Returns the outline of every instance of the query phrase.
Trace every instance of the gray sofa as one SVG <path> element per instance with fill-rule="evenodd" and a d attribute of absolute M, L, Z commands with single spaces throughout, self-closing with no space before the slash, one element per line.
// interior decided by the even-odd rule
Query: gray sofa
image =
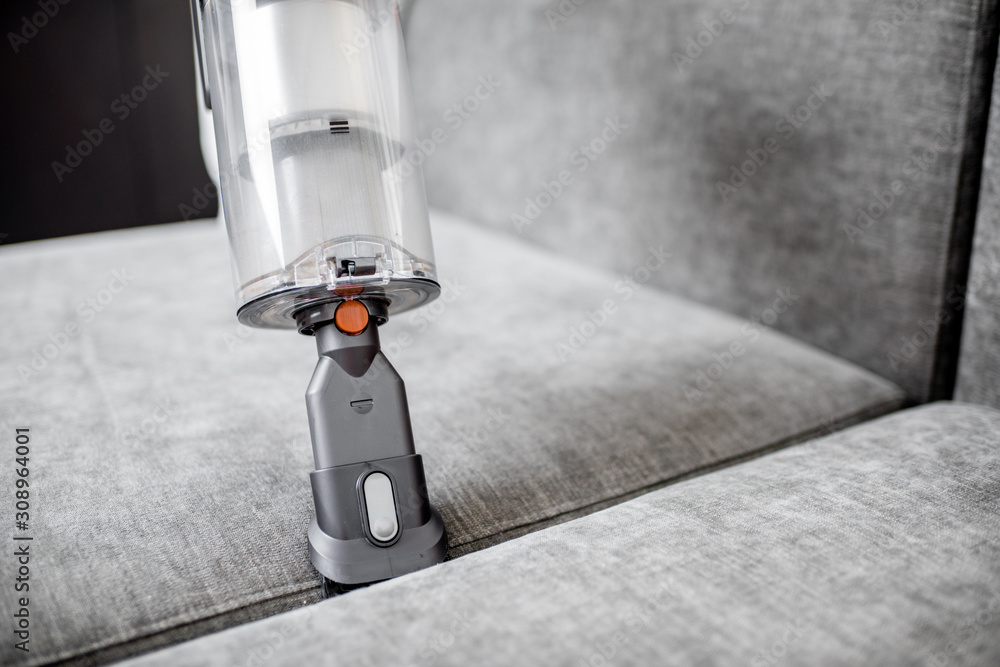
<path fill-rule="evenodd" d="M 104 663 L 127 658 L 130 665 L 507 664 L 1000 664 L 1000 100 L 989 103 L 998 44 L 994 2 L 799 3 L 770 0 L 462 3 L 457 0 L 419 0 L 407 8 L 408 48 L 423 137 L 444 136 L 428 150 L 427 181 L 443 297 L 382 327 L 383 346 L 404 379 L 432 501 L 446 520 L 451 561 L 324 601 L 306 547 L 312 461 L 302 396 L 315 359 L 312 340 L 289 333 L 245 329 L 235 323 L 224 229 L 218 221 L 201 221 L 0 247 L 0 277 L 17 287 L 0 294 L 0 434 L 13 452 L 15 428 L 30 428 L 32 509 L 30 533 L 30 653 L 0 644 L 2 664 Z M 20 608 L 19 595 L 6 582 L 0 592 L 5 618 Z M 4 558 L 4 577 L 15 579 L 15 559 Z M 11 499 L 15 477 L 7 473 L 0 484 Z"/>

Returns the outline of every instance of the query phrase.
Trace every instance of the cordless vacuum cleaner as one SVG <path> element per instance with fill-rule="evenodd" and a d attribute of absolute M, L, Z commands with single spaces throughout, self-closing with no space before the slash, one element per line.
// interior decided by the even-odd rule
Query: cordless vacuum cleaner
<path fill-rule="evenodd" d="M 415 451 L 403 381 L 381 352 L 378 327 L 392 315 L 429 302 L 439 296 L 419 152 L 415 149 L 414 116 L 396 0 L 191 0 L 206 104 L 213 109 L 222 197 L 235 274 L 239 321 L 250 327 L 291 328 L 316 338 L 319 360 L 305 395 L 316 470 L 310 475 L 316 515 L 307 532 L 312 563 L 322 575 L 326 594 L 404 574 L 441 562 L 447 549 L 443 521 L 428 501 L 421 458 Z"/>

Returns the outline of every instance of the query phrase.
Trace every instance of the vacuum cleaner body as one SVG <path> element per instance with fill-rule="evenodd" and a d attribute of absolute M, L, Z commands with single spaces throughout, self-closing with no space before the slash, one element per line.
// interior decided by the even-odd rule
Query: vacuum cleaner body
<path fill-rule="evenodd" d="M 378 329 L 391 315 L 427 303 L 439 294 L 405 58 L 396 0 L 191 0 L 206 102 L 213 110 L 223 207 L 232 253 L 239 321 L 249 326 L 293 329 L 316 338 L 319 360 L 305 396 L 316 470 L 310 477 L 317 514 L 308 531 L 311 561 L 326 580 L 349 586 L 390 578 L 443 561 L 447 540 L 443 522 L 428 500 L 421 457 L 416 454 L 403 381 L 380 350 Z"/>

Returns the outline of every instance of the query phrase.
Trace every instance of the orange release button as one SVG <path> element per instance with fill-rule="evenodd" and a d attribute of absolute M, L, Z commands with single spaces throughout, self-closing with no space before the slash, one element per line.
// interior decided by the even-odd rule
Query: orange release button
<path fill-rule="evenodd" d="M 341 303 L 335 312 L 334 322 L 338 329 L 345 334 L 350 335 L 357 335 L 363 332 L 367 328 L 369 321 L 369 314 L 363 303 L 355 300 L 349 300 Z"/>

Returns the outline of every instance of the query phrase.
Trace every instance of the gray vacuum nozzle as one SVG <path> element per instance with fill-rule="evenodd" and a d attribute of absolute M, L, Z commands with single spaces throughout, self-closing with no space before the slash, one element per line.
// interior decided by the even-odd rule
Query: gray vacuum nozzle
<path fill-rule="evenodd" d="M 385 302 L 360 299 L 320 306 L 297 315 L 300 332 L 316 336 L 319 360 L 306 394 L 306 399 L 316 470 L 310 474 L 316 513 L 309 529 L 310 556 L 315 567 L 326 578 L 342 585 L 364 584 L 412 572 L 445 560 L 447 539 L 443 521 L 428 501 L 421 457 L 415 453 L 404 383 L 381 351 L 377 326 L 387 320 Z"/>

